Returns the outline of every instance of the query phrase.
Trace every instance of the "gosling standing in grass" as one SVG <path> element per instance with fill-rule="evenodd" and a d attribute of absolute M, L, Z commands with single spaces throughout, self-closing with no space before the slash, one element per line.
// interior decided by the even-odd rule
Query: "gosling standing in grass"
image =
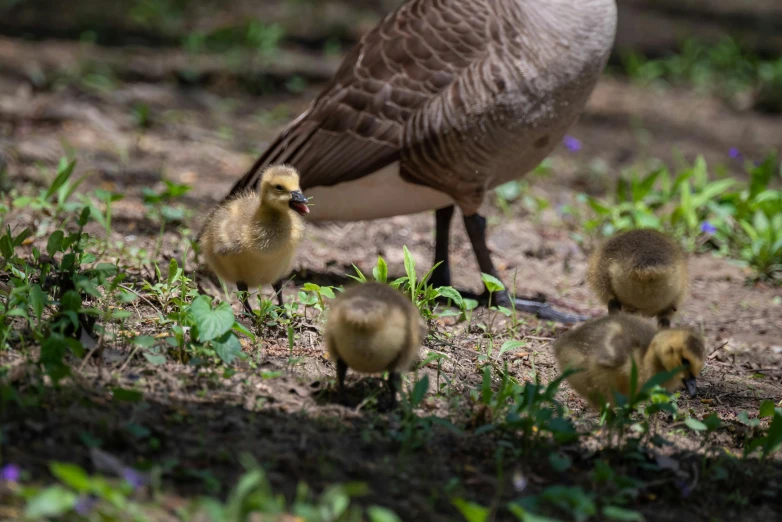
<path fill-rule="evenodd" d="M 696 380 L 704 365 L 705 351 L 703 337 L 690 329 L 668 329 L 658 330 L 644 318 L 623 313 L 617 313 L 589 321 L 559 337 L 554 344 L 554 349 L 561 371 L 569 367 L 583 370 L 568 377 L 568 382 L 575 391 L 590 402 L 597 409 L 606 401 L 613 403 L 614 390 L 628 396 L 630 389 L 632 361 L 636 362 L 639 387 L 657 373 L 684 366 L 682 373 L 661 385 L 670 392 L 684 386 L 691 397 L 697 395 Z"/>
<path fill-rule="evenodd" d="M 419 312 L 409 299 L 393 288 L 384 284 L 372 282 L 352 286 L 336 298 L 329 314 L 325 330 L 327 350 L 331 359 L 336 361 L 339 398 L 340 402 L 344 402 L 344 379 L 348 368 L 364 373 L 390 372 L 388 383 L 391 395 L 391 407 L 396 406 L 396 395 L 400 381 L 400 373 L 409 370 L 417 357 L 419 347 L 426 334 L 426 326 Z"/>
<path fill-rule="evenodd" d="M 635 311 L 646 316 L 656 316 L 661 327 L 667 328 L 685 294 L 688 284 L 687 257 L 681 247 L 666 235 L 652 229 L 638 229 L 619 234 L 611 238 L 595 251 L 589 262 L 588 281 L 600 300 L 608 306 L 609 313 L 620 311 Z"/>
<path fill-rule="evenodd" d="M 304 222 L 302 216 L 309 212 L 306 199 L 300 189 L 298 171 L 288 166 L 281 165 L 270 167 L 264 171 L 259 183 L 258 193 L 248 190 L 218 206 L 207 218 L 200 242 L 208 266 L 223 280 L 235 283 L 240 291 L 247 292 L 249 286 L 255 288 L 263 284 L 272 284 L 282 306 L 281 279 L 286 274 L 303 234 Z M 252 309 L 245 293 L 243 304 L 246 311 L 251 314 Z"/>

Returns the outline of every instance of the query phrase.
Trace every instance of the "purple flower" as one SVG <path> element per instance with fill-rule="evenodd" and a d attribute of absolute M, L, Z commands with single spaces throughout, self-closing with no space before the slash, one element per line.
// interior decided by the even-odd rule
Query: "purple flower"
<path fill-rule="evenodd" d="M 21 472 L 21 468 L 14 464 L 7 464 L 1 469 L 0 476 L 3 482 L 14 483 L 18 482 L 20 478 Z"/>
<path fill-rule="evenodd" d="M 142 474 L 131 468 L 123 468 L 123 476 L 124 480 L 128 482 L 132 486 L 134 490 L 142 487 L 146 484 L 146 480 Z"/>
<path fill-rule="evenodd" d="M 692 492 L 692 487 L 684 481 L 682 480 L 678 480 L 680 481 L 676 481 L 676 484 L 680 490 L 681 493 L 684 498 L 688 497 Z"/>
<path fill-rule="evenodd" d="M 581 141 L 574 137 L 568 135 L 564 137 L 563 142 L 564 145 L 569 151 L 574 153 L 579 151 L 582 147 Z"/>
<path fill-rule="evenodd" d="M 700 229 L 702 233 L 709 234 L 714 234 L 716 231 L 716 227 L 708 221 L 704 221 L 701 225 Z"/>
<path fill-rule="evenodd" d="M 733 147 L 729 149 L 728 153 L 730 157 L 731 158 L 739 161 L 743 159 L 743 155 L 739 150 L 738 148 Z"/>
<path fill-rule="evenodd" d="M 79 497 L 74 507 L 76 513 L 82 516 L 87 516 L 94 508 L 98 502 L 98 500 L 95 496 L 91 495 L 85 496 L 84 495 Z"/>
<path fill-rule="evenodd" d="M 514 489 L 518 492 L 523 491 L 526 487 L 528 482 L 526 477 L 519 471 L 516 471 L 513 476 L 512 481 Z"/>

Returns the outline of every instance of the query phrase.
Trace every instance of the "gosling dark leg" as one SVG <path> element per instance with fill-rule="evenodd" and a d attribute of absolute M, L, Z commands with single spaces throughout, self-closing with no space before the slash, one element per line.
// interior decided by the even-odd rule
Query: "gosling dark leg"
<path fill-rule="evenodd" d="M 550 307 L 547 303 L 527 298 L 514 297 L 512 302 L 508 292 L 500 292 L 492 296 L 492 304 L 512 308 L 522 312 L 534 314 L 540 319 L 569 324 L 586 320 L 586 317 L 560 312 Z M 490 252 L 486 243 L 486 219 L 477 213 L 471 216 L 464 216 L 464 223 L 481 271 L 500 279 L 499 275 L 492 261 Z M 488 291 L 479 299 L 484 302 L 488 302 Z"/>
<path fill-rule="evenodd" d="M 395 409 L 397 405 L 397 393 L 401 386 L 401 377 L 400 373 L 396 372 L 390 372 L 388 379 L 388 385 L 391 397 L 390 405 L 390 409 Z"/>
<path fill-rule="evenodd" d="M 253 315 L 253 311 L 250 305 L 249 301 L 248 286 L 243 282 L 237 282 L 236 285 L 238 290 L 243 293 L 242 299 L 242 303 L 246 312 L 247 313 L 252 316 Z"/>
<path fill-rule="evenodd" d="M 676 311 L 676 307 L 672 307 L 660 313 L 657 317 L 658 322 L 658 326 L 662 329 L 667 329 L 671 327 L 671 320 Z"/>
<path fill-rule="evenodd" d="M 337 359 L 336 363 L 337 369 L 337 382 L 338 398 L 338 402 L 344 404 L 345 402 L 345 391 L 344 382 L 346 375 L 347 370 L 347 366 L 345 362 L 341 359 Z"/>
<path fill-rule="evenodd" d="M 436 211 L 435 216 L 436 220 L 434 265 L 441 262 L 432 272 L 428 283 L 436 288 L 451 285 L 451 279 L 449 259 L 450 227 L 455 208 L 453 205 Z"/>
<path fill-rule="evenodd" d="M 283 294 L 282 290 L 283 288 L 283 284 L 282 280 L 281 280 L 272 284 L 272 286 L 276 294 L 277 298 L 278 305 L 283 308 Z"/>
<path fill-rule="evenodd" d="M 607 304 L 608 308 L 608 313 L 611 314 L 621 312 L 622 308 L 622 306 L 619 300 L 615 299 L 611 299 Z"/>

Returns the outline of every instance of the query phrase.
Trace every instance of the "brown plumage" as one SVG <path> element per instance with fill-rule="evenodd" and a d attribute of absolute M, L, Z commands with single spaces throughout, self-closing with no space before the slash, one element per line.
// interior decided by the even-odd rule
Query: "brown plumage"
<path fill-rule="evenodd" d="M 485 241 L 485 220 L 477 213 L 487 190 L 525 174 L 550 153 L 579 116 L 603 68 L 613 44 L 616 25 L 616 4 L 609 0 L 410 0 L 382 20 L 346 57 L 336 73 L 308 109 L 285 128 L 232 190 L 232 195 L 254 184 L 263 166 L 284 162 L 295 166 L 302 174 L 302 187 L 314 204 L 311 220 L 365 220 L 438 209 L 436 259 L 441 264 L 432 275 L 433 284 L 449 285 L 448 234 L 454 203 L 460 207 L 482 272 L 498 276 Z M 546 306 L 519 302 L 517 308 L 536 312 Z M 510 304 L 507 294 L 493 296 L 496 304 Z"/>
<path fill-rule="evenodd" d="M 348 367 L 361 373 L 372 373 L 389 372 L 389 386 L 393 405 L 395 401 L 401 372 L 408 371 L 416 359 L 420 345 L 426 334 L 426 327 L 420 314 L 410 300 L 388 285 L 374 282 L 354 285 L 337 297 L 330 310 L 325 330 L 326 345 L 330 358 L 336 362 L 340 400 L 344 400 L 344 379 Z"/>
<path fill-rule="evenodd" d="M 688 275 L 687 256 L 679 244 L 660 232 L 650 229 L 637 229 L 615 235 L 594 251 L 590 259 L 587 277 L 589 283 L 599 299 L 608 306 L 609 313 L 621 310 L 639 313 L 646 316 L 656 316 L 661 327 L 669 327 L 671 319 L 685 296 L 688 285 Z"/>
<path fill-rule="evenodd" d="M 237 284 L 238 289 L 246 292 L 249 287 L 255 288 L 263 284 L 273 284 L 278 294 L 278 301 L 282 304 L 279 280 L 286 274 L 302 236 L 304 223 L 301 216 L 309 212 L 304 195 L 300 190 L 298 173 L 293 168 L 286 166 L 274 166 L 265 170 L 259 184 L 259 192 L 247 190 L 214 209 L 208 216 L 199 240 L 207 265 L 223 280 Z M 246 311 L 252 312 L 246 297 L 243 301 Z"/>
<path fill-rule="evenodd" d="M 703 337 L 691 329 L 670 329 L 658 330 L 646 319 L 620 312 L 589 321 L 561 335 L 554 343 L 554 349 L 561 371 L 570 368 L 583 370 L 570 376 L 567 380 L 572 388 L 596 408 L 600 408 L 605 401 L 613 402 L 613 391 L 628 395 L 630 390 L 632 361 L 636 362 L 639 387 L 657 373 L 672 370 L 680 366 L 685 367 L 681 375 L 673 378 L 661 386 L 672 392 L 684 385 L 692 398 L 696 393 L 696 378 L 704 367 L 705 351 Z"/>

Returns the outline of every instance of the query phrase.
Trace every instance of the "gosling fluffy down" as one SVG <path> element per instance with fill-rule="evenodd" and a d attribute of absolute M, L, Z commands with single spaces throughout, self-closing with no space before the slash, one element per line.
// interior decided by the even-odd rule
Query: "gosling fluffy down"
<path fill-rule="evenodd" d="M 657 373 L 672 370 L 680 366 L 685 367 L 680 375 L 661 385 L 671 392 L 685 385 L 690 396 L 694 397 L 696 393 L 696 378 L 704 367 L 705 351 L 703 337 L 691 329 L 668 329 L 658 330 L 644 318 L 623 313 L 617 313 L 589 321 L 559 337 L 553 345 L 561 372 L 568 368 L 583 370 L 570 376 L 567 380 L 573 389 L 598 409 L 607 401 L 613 404 L 614 390 L 628 396 L 630 390 L 632 361 L 636 362 L 639 387 Z"/>
<path fill-rule="evenodd" d="M 400 372 L 408 371 L 417 358 L 419 347 L 428 330 L 419 312 L 409 299 L 393 288 L 385 284 L 370 282 L 351 286 L 335 299 L 329 314 L 325 329 L 326 345 L 330 358 L 336 362 L 340 400 L 344 402 L 344 379 L 348 367 L 360 373 L 377 373 L 388 371 L 392 407 L 396 402 L 396 392 L 399 386 Z"/>
<path fill-rule="evenodd" d="M 275 284 L 288 272 L 291 262 L 303 235 L 304 222 L 302 216 L 308 213 L 307 200 L 301 191 L 298 172 L 289 166 L 281 165 L 268 168 L 261 178 L 258 192 L 248 190 L 218 206 L 209 215 L 199 240 L 207 265 L 224 281 L 235 283 L 240 290 L 267 284 Z M 245 300 L 245 308 L 250 307 Z"/>
<path fill-rule="evenodd" d="M 608 306 L 609 313 L 622 310 L 648 316 L 656 316 L 661 327 L 669 327 L 671 319 L 684 297 L 688 284 L 688 271 L 686 254 L 676 242 L 660 232 L 649 229 L 638 229 L 615 235 L 598 248 L 590 258 L 587 280 L 599 299 Z"/>

